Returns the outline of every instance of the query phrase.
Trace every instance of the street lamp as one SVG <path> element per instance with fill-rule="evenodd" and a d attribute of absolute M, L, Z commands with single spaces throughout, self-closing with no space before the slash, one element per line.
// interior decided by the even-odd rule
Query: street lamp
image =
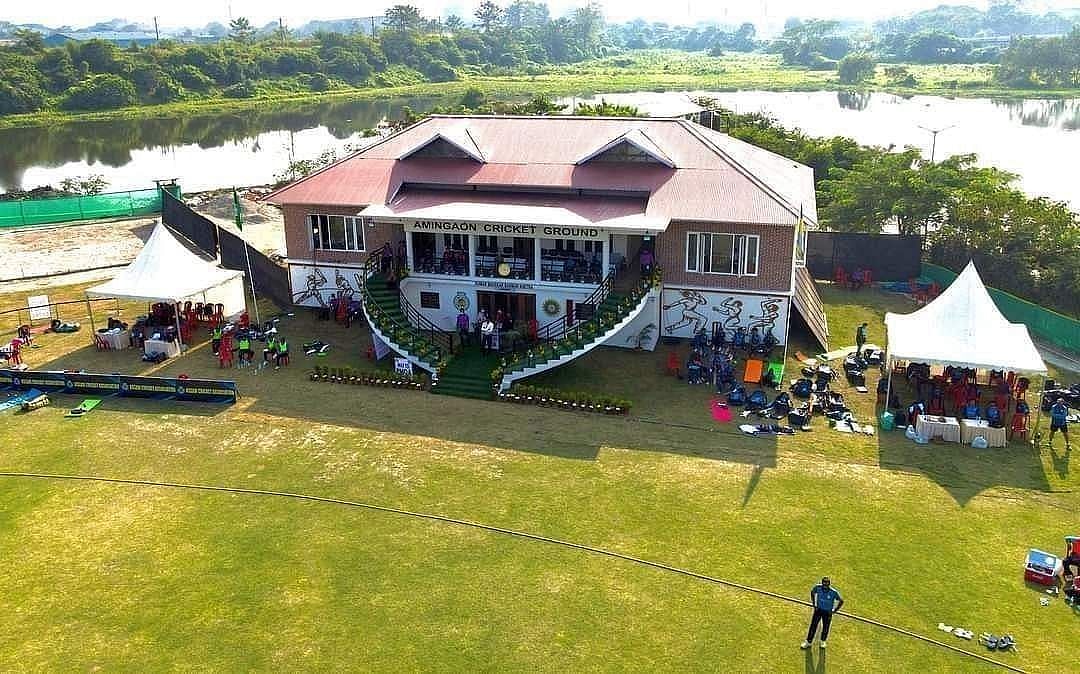
<path fill-rule="evenodd" d="M 956 127 L 956 124 L 938 129 L 932 129 L 918 124 L 918 128 L 922 129 L 930 133 L 932 137 L 931 153 L 930 162 L 934 163 L 936 148 L 936 140 L 939 133 L 943 132 Z"/>

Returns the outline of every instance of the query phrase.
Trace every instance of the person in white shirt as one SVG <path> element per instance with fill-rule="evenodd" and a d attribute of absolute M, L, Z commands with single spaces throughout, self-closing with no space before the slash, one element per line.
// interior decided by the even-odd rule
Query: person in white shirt
<path fill-rule="evenodd" d="M 494 324 L 489 318 L 485 316 L 481 328 L 482 347 L 485 354 L 492 350 L 492 345 L 495 328 Z"/>

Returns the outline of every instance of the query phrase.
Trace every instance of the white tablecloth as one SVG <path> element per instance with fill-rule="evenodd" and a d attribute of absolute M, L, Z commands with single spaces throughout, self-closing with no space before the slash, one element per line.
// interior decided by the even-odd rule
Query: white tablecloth
<path fill-rule="evenodd" d="M 1004 427 L 998 428 L 993 428 L 989 426 L 989 422 L 984 420 L 963 420 L 960 422 L 961 428 L 961 441 L 965 444 L 970 445 L 973 439 L 980 435 L 986 438 L 989 447 L 1003 447 L 1007 445 L 1006 431 Z"/>
<path fill-rule="evenodd" d="M 111 349 L 116 350 L 127 349 L 130 345 L 130 338 L 128 330 L 115 332 L 99 333 L 100 338 L 109 344 Z"/>
<path fill-rule="evenodd" d="M 166 342 L 162 340 L 146 339 L 144 345 L 144 353 L 149 355 L 155 353 L 164 353 L 170 358 L 180 355 L 180 348 L 177 342 L 173 341 Z"/>
<path fill-rule="evenodd" d="M 920 415 L 917 421 L 916 430 L 920 436 L 930 439 L 939 437 L 946 441 L 957 442 L 961 442 L 960 425 L 956 417 L 941 417 L 929 415 Z"/>

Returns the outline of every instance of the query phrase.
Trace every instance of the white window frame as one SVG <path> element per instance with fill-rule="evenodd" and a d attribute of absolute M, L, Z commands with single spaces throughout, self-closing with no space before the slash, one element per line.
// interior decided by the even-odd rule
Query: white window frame
<path fill-rule="evenodd" d="M 312 250 L 348 252 L 366 252 L 366 247 L 364 228 L 364 221 L 362 217 L 317 213 L 309 213 L 306 218 L 310 235 L 310 241 Z M 330 235 L 324 236 L 324 226 L 329 232 L 330 218 L 342 218 L 344 222 L 346 243 L 345 247 L 336 247 Z M 321 245 L 324 240 L 329 242 L 328 246 Z"/>
<path fill-rule="evenodd" d="M 760 234 L 737 234 L 725 232 L 688 232 L 686 243 L 686 271 L 690 273 L 711 274 L 715 275 L 755 277 L 759 275 L 761 250 Z M 711 262 L 706 254 L 706 249 L 712 250 L 717 243 L 716 237 L 731 237 L 731 256 L 735 263 L 734 271 L 715 271 L 711 269 Z M 750 239 L 754 241 L 753 272 L 747 272 L 751 257 L 748 253 Z M 691 241 L 695 250 L 691 253 Z M 707 244 L 703 237 L 709 237 Z"/>

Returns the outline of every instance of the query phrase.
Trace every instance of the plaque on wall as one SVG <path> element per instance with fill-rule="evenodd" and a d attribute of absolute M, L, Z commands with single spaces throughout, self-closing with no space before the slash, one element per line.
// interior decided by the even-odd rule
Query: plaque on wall
<path fill-rule="evenodd" d="M 440 309 L 440 294 L 436 292 L 420 292 L 420 307 L 426 309 Z"/>

